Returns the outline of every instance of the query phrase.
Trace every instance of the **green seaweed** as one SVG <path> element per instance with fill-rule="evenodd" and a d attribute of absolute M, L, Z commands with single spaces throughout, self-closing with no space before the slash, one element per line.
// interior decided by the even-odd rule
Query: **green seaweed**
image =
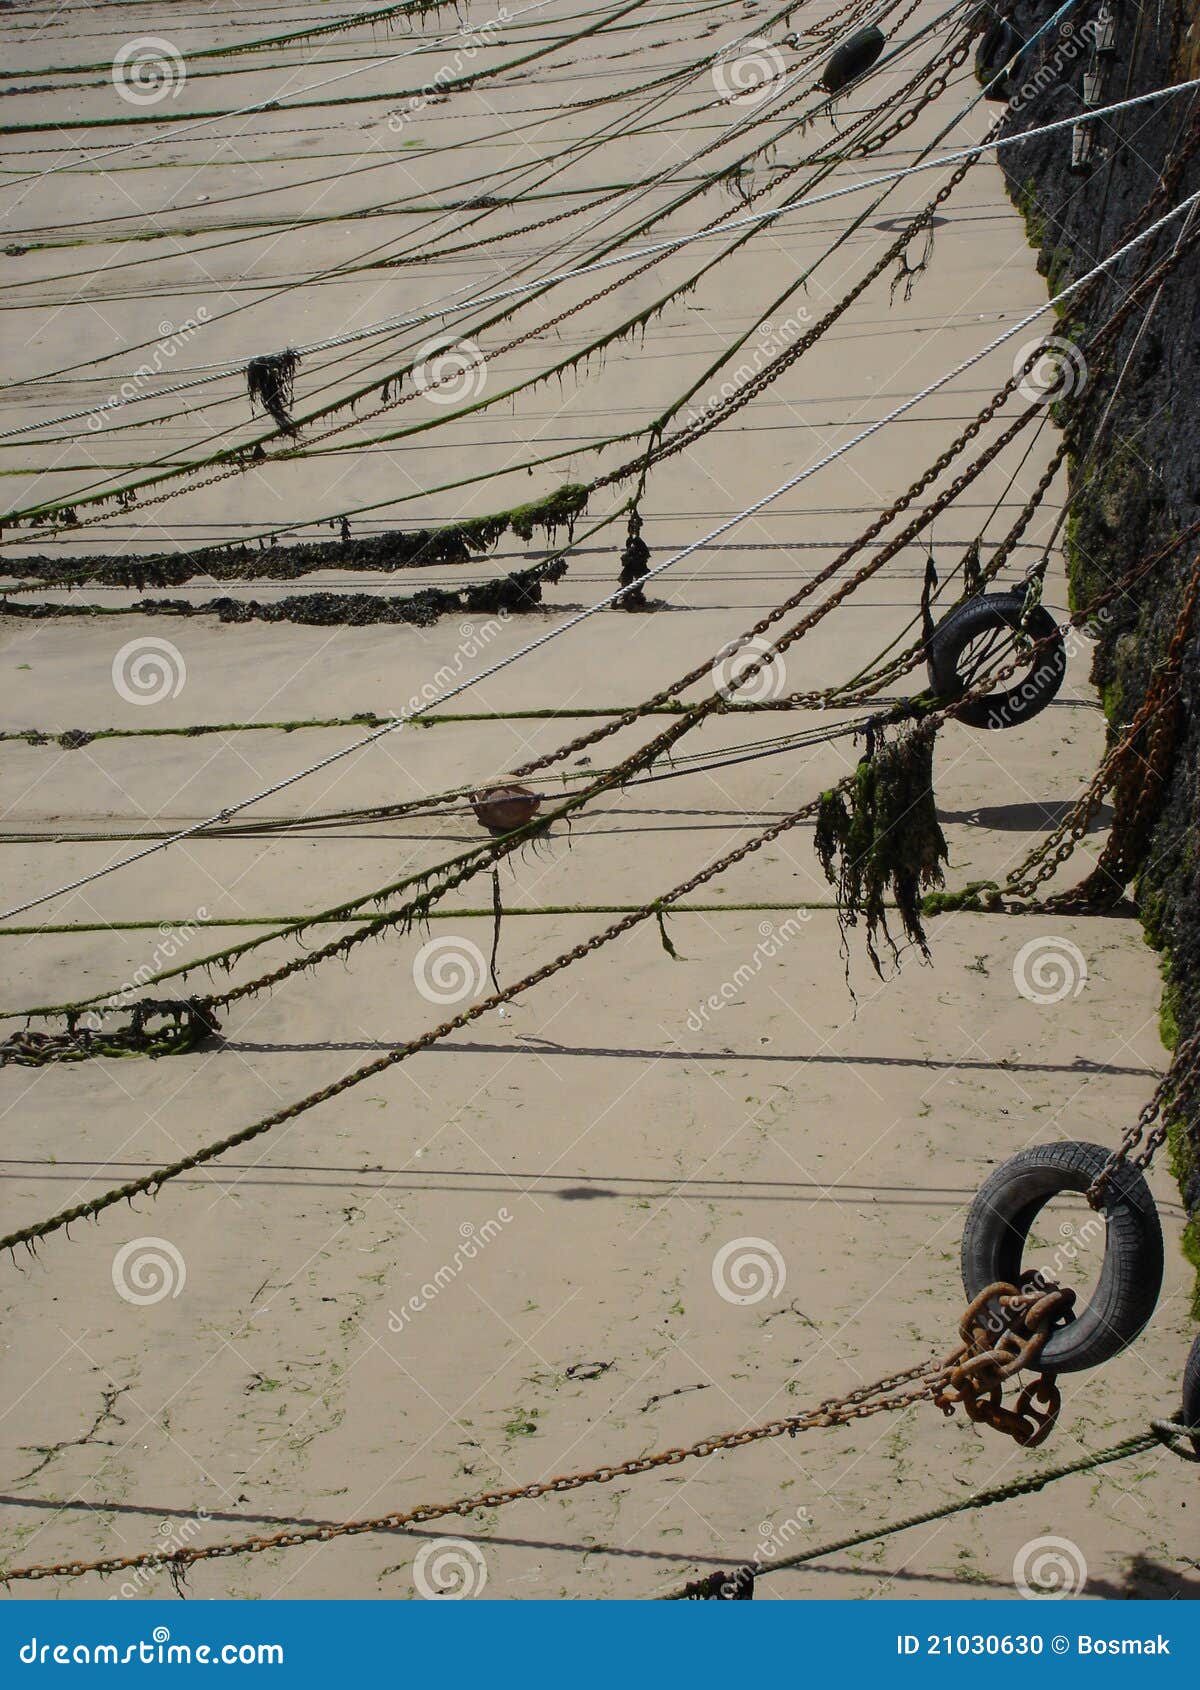
<path fill-rule="evenodd" d="M 877 974 L 882 975 L 878 941 L 881 934 L 898 964 L 901 956 L 887 924 L 885 898 L 892 894 L 908 939 L 928 958 L 930 953 L 922 921 L 922 891 L 945 883 L 941 865 L 948 860 L 947 844 L 938 820 L 932 784 L 932 762 L 936 723 L 922 723 L 896 739 L 868 747 L 847 790 L 835 788 L 821 794 L 813 841 L 826 878 L 835 889 L 839 924 L 848 967 L 847 929 L 863 921 L 868 955 Z"/>

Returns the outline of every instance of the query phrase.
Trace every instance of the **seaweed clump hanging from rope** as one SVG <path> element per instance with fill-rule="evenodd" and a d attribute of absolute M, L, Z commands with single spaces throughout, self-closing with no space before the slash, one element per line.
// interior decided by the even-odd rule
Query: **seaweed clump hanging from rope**
<path fill-rule="evenodd" d="M 289 349 L 278 353 L 256 357 L 246 367 L 247 390 L 252 404 L 256 401 L 269 413 L 279 429 L 290 437 L 298 432 L 290 416 L 290 408 L 293 404 L 295 375 L 301 359 L 295 351 Z"/>
<path fill-rule="evenodd" d="M 922 891 L 945 883 L 941 865 L 949 859 L 946 841 L 938 820 L 932 781 L 935 723 L 917 725 L 893 741 L 876 742 L 870 730 L 867 749 L 848 788 L 834 788 L 821 795 L 813 842 L 826 877 L 834 888 L 848 979 L 849 957 L 847 930 L 863 920 L 868 955 L 877 973 L 883 976 L 878 943 L 881 934 L 898 965 L 901 956 L 887 924 L 886 896 L 893 895 L 907 937 L 928 958 L 930 953 L 922 921 Z"/>

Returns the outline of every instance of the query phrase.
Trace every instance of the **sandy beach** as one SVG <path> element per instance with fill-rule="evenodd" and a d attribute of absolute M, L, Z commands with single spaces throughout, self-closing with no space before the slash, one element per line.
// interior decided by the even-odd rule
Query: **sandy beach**
<path fill-rule="evenodd" d="M 132 37 L 168 35 L 188 65 L 164 105 L 122 102 L 109 76 L 60 73 L 64 91 L 9 95 L 7 120 L 63 129 L 7 137 L 7 385 L 0 428 L 36 430 L 7 445 L 6 506 L 84 498 L 271 426 L 246 395 L 247 361 L 410 315 L 422 320 L 301 358 L 294 411 L 380 384 L 393 364 L 444 336 L 485 354 L 455 406 L 409 384 L 279 438 L 263 460 L 194 487 L 199 471 L 81 526 L 5 534 L 10 578 L 25 560 L 102 552 L 116 560 L 278 533 L 262 577 L 181 586 L 30 582 L 14 600 L 96 605 L 103 616 L 2 617 L 5 724 L 11 732 L 125 729 L 77 747 L 10 741 L 2 765 L 4 1010 L 119 992 L 127 984 L 429 868 L 482 841 L 463 800 L 384 820 L 311 818 L 483 786 L 635 704 L 726 647 L 834 558 L 949 444 L 1013 373 L 1017 352 L 1055 329 L 1049 311 L 859 444 L 848 442 L 1045 303 L 1047 289 L 993 157 L 985 157 L 941 209 L 927 269 L 889 296 L 890 272 L 728 424 L 654 467 L 639 505 L 652 568 L 704 542 L 646 585 L 651 610 L 579 612 L 615 591 L 630 485 L 591 498 L 540 609 L 452 613 L 426 626 L 226 622 L 130 608 L 147 595 L 193 602 L 341 591 L 391 596 L 503 577 L 568 546 L 567 530 L 394 575 L 331 566 L 283 583 L 268 570 L 289 544 L 434 526 L 509 510 L 637 456 L 639 431 L 746 334 L 732 367 L 755 369 L 812 325 L 883 251 L 954 166 L 871 187 L 933 144 L 935 161 L 984 135 L 995 110 L 975 97 L 969 57 L 913 124 L 871 157 L 847 160 L 812 187 L 843 197 L 796 207 L 708 269 L 643 330 L 533 387 L 534 377 L 652 305 L 733 240 L 729 227 L 668 253 L 627 281 L 629 250 L 752 208 L 726 186 L 669 209 L 680 189 L 745 149 L 709 69 L 639 96 L 630 92 L 760 28 L 786 70 L 807 52 L 809 84 L 845 25 L 823 0 L 784 23 L 762 3 L 700 8 L 653 0 L 596 34 L 600 12 L 553 0 L 476 40 L 469 60 L 448 11 L 233 60 L 192 55 L 324 19 L 327 7 L 90 7 L 73 23 L 18 4 L 0 20 L 14 70 L 111 62 Z M 834 903 L 805 821 L 714 878 L 665 919 L 674 957 L 651 919 L 470 1026 L 194 1172 L 13 1254 L 1 1272 L 0 1558 L 7 1567 L 136 1554 L 339 1522 L 578 1472 L 798 1412 L 952 1348 L 964 1304 L 958 1245 L 971 1198 L 994 1167 L 1029 1144 L 1082 1139 L 1110 1148 L 1137 1115 L 1164 1067 L 1157 964 L 1133 916 L 1001 915 L 967 910 L 931 916 L 930 956 L 872 972 L 858 928 L 844 958 Z M 195 1563 L 193 1596 L 413 1599 L 422 1549 L 450 1538 L 480 1595 L 494 1599 L 642 1598 L 742 1561 L 769 1561 L 1083 1455 L 1174 1411 L 1190 1329 L 1184 1214 L 1161 1158 L 1148 1175 L 1166 1238 L 1166 1275 L 1157 1311 L 1132 1348 L 1098 1370 L 1066 1375 L 1052 1438 L 1031 1452 L 930 1404 L 407 1530 Z M 221 1039 L 161 1060 L 105 1058 L 3 1069 L 5 1232 L 119 1186 L 327 1086 L 491 991 L 492 885 L 487 873 L 454 890 L 412 932 L 390 931 L 222 1015 Z M 733 763 L 725 755 L 862 712 L 797 708 L 713 715 L 655 773 L 602 796 L 500 864 L 502 987 L 661 895 L 853 770 L 863 744 L 849 735 Z M 1071 1540 L 1091 1598 L 1196 1595 L 1185 1489 L 1171 1458 L 1155 1453 L 761 1580 L 757 1599 L 1011 1596 L 1022 1548 L 1047 1535 Z M 941 730 L 934 787 L 953 886 L 1004 878 L 1086 786 L 1105 746 L 1087 639 L 1069 638 L 1066 681 L 1037 720 L 1000 732 Z M 908 546 L 780 661 L 761 696 L 819 692 L 919 635 L 925 541 Z M 932 525 L 941 575 L 982 535 L 984 562 L 1051 462 L 1058 433 L 1045 417 L 1012 441 Z M 836 139 L 955 38 L 926 0 L 895 39 L 933 30 L 837 105 L 782 137 L 746 190 Z M 278 791 L 237 816 L 277 830 L 239 835 L 233 825 L 112 865 L 343 750 L 370 732 L 350 717 L 430 706 L 453 720 L 404 725 Z M 1104 1242 L 1082 1197 L 1058 1202 L 1038 1222 L 1038 1260 L 1078 1247 L 1067 1277 L 1083 1296 L 1095 1279 Z M 491 328 L 481 297 L 588 262 L 654 209 L 615 267 L 561 280 Z M 666 718 L 635 722 L 546 775 L 554 797 L 641 746 Z M 14 1596 L 171 1594 L 167 1570 L 12 1586 Z M 529 66 L 425 97 L 389 127 L 393 91 L 460 76 L 556 40 Z M 1011 584 L 1055 533 L 1064 487 L 1054 482 L 998 579 Z M 159 641 L 167 695 L 147 705 L 119 660 L 132 641 Z M 1021 990 L 1029 947 L 1052 941 L 1073 972 L 1064 994 Z M 146 402 L 104 411 L 147 344 L 179 343 L 138 386 Z M 297 953 L 279 938 L 212 975 L 218 990 Z M 1074 884 L 1105 837 L 1104 808 L 1050 888 Z M 840 447 L 848 450 L 715 539 L 704 537 Z M 751 1249 L 767 1279 L 747 1294 L 720 1267 Z M 129 1265 L 152 1249 L 166 1288 L 130 1284 Z M 137 111 L 180 118 L 131 130 L 83 127 Z M 1044 603 L 1065 615 L 1058 539 Z M 556 637 L 486 679 L 484 672 L 555 630 Z M 781 309 L 771 302 L 814 264 L 811 280 Z M 354 924 L 310 926 L 310 950 Z"/>

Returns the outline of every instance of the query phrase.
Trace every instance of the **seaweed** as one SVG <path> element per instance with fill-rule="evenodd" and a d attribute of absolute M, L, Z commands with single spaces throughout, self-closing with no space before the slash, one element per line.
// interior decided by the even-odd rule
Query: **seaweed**
<path fill-rule="evenodd" d="M 907 936 L 927 960 L 930 953 L 922 921 L 922 890 L 945 884 L 941 865 L 949 859 L 946 842 L 938 820 L 932 784 L 932 762 L 936 723 L 922 723 L 895 740 L 869 745 L 847 790 L 836 788 L 821 794 L 813 843 L 827 879 L 835 889 L 838 920 L 848 975 L 849 955 L 846 930 L 864 921 L 867 953 L 877 974 L 883 977 L 877 940 L 883 935 L 898 965 L 901 957 L 888 926 L 884 899 L 891 891 Z"/>
<path fill-rule="evenodd" d="M 295 374 L 300 362 L 300 356 L 294 350 L 288 349 L 281 352 L 253 358 L 246 368 L 247 389 L 252 405 L 257 400 L 269 413 L 281 431 L 293 437 L 298 432 L 289 414 L 289 409 L 293 402 Z"/>

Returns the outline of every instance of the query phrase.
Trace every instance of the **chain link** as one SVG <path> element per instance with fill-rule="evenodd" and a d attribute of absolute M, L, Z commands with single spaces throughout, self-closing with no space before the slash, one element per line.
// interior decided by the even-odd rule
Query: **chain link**
<path fill-rule="evenodd" d="M 1038 1417 L 1020 1406 L 1037 1386 L 1025 1387 L 1015 1411 L 997 1409 L 1001 1387 L 1021 1369 L 1034 1366 L 1070 1292 L 1019 1289 L 999 1282 L 974 1300 L 959 1323 L 960 1342 L 946 1360 L 919 1363 L 797 1414 L 707 1436 L 693 1443 L 534 1482 L 370 1518 L 304 1527 L 235 1541 L 127 1556 L 15 1567 L 0 1575 L 3 1583 L 121 1572 L 141 1567 L 164 1568 L 177 1576 L 197 1562 L 296 1546 L 374 1532 L 393 1532 L 449 1516 L 462 1517 L 549 1495 L 561 1495 L 595 1484 L 601 1485 L 801 1432 L 851 1424 L 884 1412 L 897 1412 L 924 1402 L 935 1402 L 949 1416 L 960 1401 L 974 1420 L 987 1423 L 1027 1446 L 1043 1441 L 1053 1423 L 1053 1410 Z M 987 1313 L 989 1305 L 1000 1306 L 999 1322 Z"/>

